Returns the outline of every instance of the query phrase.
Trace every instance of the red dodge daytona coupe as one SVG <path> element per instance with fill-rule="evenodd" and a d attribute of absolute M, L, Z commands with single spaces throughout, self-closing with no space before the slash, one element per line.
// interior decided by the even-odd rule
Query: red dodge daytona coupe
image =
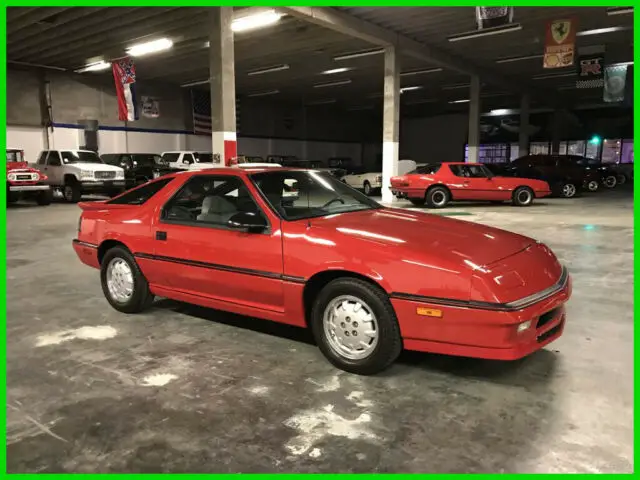
<path fill-rule="evenodd" d="M 545 181 L 522 178 L 506 177 L 496 177 L 485 165 L 478 163 L 462 163 L 450 162 L 424 165 L 404 175 L 391 178 L 391 191 L 399 198 L 407 198 L 415 205 L 421 205 L 425 203 L 432 208 L 443 208 L 451 201 L 510 201 L 517 206 L 530 206 L 534 199 L 551 195 L 551 189 Z"/>
<path fill-rule="evenodd" d="M 571 295 L 571 276 L 545 245 L 526 237 L 487 226 L 423 213 L 383 207 L 325 172 L 295 169 L 248 169 L 222 168 L 167 175 L 106 201 L 81 203 L 82 213 L 73 246 L 81 261 L 100 270 L 103 291 L 111 306 L 124 313 L 137 313 L 149 307 L 155 295 L 244 315 L 310 328 L 323 354 L 337 367 L 359 374 L 375 374 L 390 365 L 403 349 L 502 360 L 518 359 L 544 347 L 562 334 L 565 322 L 565 304 Z"/>

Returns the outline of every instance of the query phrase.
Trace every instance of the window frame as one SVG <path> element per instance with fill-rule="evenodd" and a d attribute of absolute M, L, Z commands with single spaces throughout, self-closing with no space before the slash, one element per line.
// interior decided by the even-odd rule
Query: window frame
<path fill-rule="evenodd" d="M 247 181 L 242 176 L 233 174 L 222 174 L 218 173 L 214 174 L 201 173 L 191 176 L 175 191 L 159 209 L 158 224 L 174 225 L 230 231 L 241 233 L 248 233 L 243 230 L 229 227 L 225 225 L 202 222 L 195 220 L 176 220 L 163 218 L 166 208 L 170 204 L 182 193 L 189 184 L 200 178 L 212 178 L 212 181 L 220 180 L 227 182 L 231 179 L 238 179 L 245 188 L 258 211 L 266 221 L 267 227 L 261 232 L 251 232 L 252 235 L 260 234 L 265 235 L 272 235 L 273 228 L 270 220 L 252 192 Z"/>
<path fill-rule="evenodd" d="M 127 191 L 115 198 L 107 201 L 106 204 L 119 205 L 141 206 L 146 204 L 150 200 L 158 194 L 168 185 L 176 178 L 173 177 L 164 176 L 146 183 Z M 141 189 L 149 187 L 158 183 L 165 183 L 162 187 L 150 196 L 142 203 L 121 203 L 116 201 L 123 197 Z"/>
<path fill-rule="evenodd" d="M 62 158 L 59 152 L 55 150 L 50 150 L 47 155 L 46 161 L 46 165 L 49 166 L 53 166 L 62 167 L 63 165 Z M 58 162 L 57 166 L 56 164 L 52 164 L 51 161 L 55 156 Z"/>

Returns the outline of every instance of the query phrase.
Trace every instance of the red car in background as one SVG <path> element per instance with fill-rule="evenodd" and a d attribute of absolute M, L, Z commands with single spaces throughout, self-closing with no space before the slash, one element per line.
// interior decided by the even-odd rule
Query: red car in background
<path fill-rule="evenodd" d="M 406 198 L 416 205 L 422 205 L 426 203 L 430 208 L 443 208 L 451 201 L 494 201 L 499 202 L 510 201 L 517 206 L 528 206 L 532 204 L 534 199 L 551 195 L 551 189 L 545 181 L 522 178 L 508 177 L 496 177 L 485 165 L 478 163 L 460 163 L 450 162 L 424 165 L 404 175 L 391 178 L 391 189 L 394 195 L 399 198 Z"/>
<path fill-rule="evenodd" d="M 7 162 L 6 166 L 7 170 L 7 187 L 6 195 L 7 203 L 14 203 L 22 199 L 33 199 L 40 205 L 49 205 L 53 198 L 53 191 L 49 185 L 45 183 L 48 177 L 35 169 L 28 166 L 27 162 L 23 161 L 24 155 L 23 150 L 13 149 L 7 149 Z"/>
<path fill-rule="evenodd" d="M 386 208 L 326 172 L 281 168 L 249 169 L 223 168 L 166 175 L 107 201 L 79 203 L 82 213 L 73 247 L 82 262 L 100 270 L 103 293 L 114 309 L 126 313 L 138 313 L 149 307 L 156 296 L 311 329 L 322 353 L 337 367 L 359 374 L 373 374 L 389 366 L 403 349 L 503 360 L 522 358 L 561 336 L 565 322 L 565 304 L 571 293 L 571 279 L 566 269 L 546 246 L 530 238 L 483 225 L 408 210 Z"/>

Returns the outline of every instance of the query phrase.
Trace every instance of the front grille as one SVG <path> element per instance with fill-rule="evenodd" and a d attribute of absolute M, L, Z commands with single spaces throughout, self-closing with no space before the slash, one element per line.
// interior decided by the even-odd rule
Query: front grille
<path fill-rule="evenodd" d="M 95 174 L 95 178 L 98 179 L 114 179 L 116 174 L 116 172 L 112 171 L 96 171 Z"/>
<path fill-rule="evenodd" d="M 540 328 L 542 327 L 553 320 L 558 312 L 559 308 L 556 308 L 540 316 L 537 323 L 536 328 Z"/>
<path fill-rule="evenodd" d="M 563 321 L 559 323 L 559 324 L 543 334 L 539 335 L 537 338 L 537 343 L 541 343 L 552 337 L 558 333 L 562 327 L 564 322 L 564 319 Z"/>

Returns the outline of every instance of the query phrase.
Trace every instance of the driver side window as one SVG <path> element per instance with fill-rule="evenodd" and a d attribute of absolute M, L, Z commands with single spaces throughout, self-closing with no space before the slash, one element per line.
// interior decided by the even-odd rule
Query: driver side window
<path fill-rule="evenodd" d="M 192 154 L 184 154 L 183 156 L 182 163 L 185 164 L 191 164 L 196 163 Z"/>
<path fill-rule="evenodd" d="M 180 223 L 198 226 L 206 226 L 220 228 L 228 228 L 228 222 L 236 214 L 241 212 L 262 214 L 242 179 L 231 175 L 198 175 L 190 178 L 172 199 L 163 207 L 161 222 Z"/>
<path fill-rule="evenodd" d="M 59 153 L 56 151 L 50 151 L 48 156 L 47 163 L 50 166 L 61 166 L 61 161 Z"/>

